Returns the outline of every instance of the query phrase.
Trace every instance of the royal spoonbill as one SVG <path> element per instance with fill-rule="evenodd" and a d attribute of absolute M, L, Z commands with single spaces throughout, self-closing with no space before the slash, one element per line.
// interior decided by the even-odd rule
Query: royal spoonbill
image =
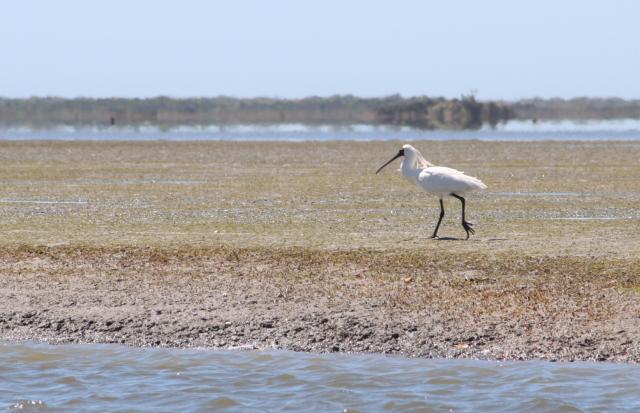
<path fill-rule="evenodd" d="M 487 187 L 482 181 L 474 177 L 469 176 L 458 170 L 441 166 L 436 166 L 425 160 L 418 150 L 406 143 L 396 155 L 377 170 L 376 174 L 397 158 L 404 157 L 400 170 L 405 178 L 426 192 L 438 196 L 440 205 L 440 216 L 431 238 L 437 238 L 438 229 L 445 214 L 443 202 L 444 197 L 451 196 L 461 201 L 462 209 L 462 225 L 466 233 L 466 239 L 475 232 L 473 224 L 465 220 L 465 199 L 462 195 L 467 192 L 478 189 L 486 189 Z"/>

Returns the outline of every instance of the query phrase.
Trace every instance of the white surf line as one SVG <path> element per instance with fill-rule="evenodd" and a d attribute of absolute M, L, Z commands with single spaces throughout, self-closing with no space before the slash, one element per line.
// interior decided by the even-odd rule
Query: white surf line
<path fill-rule="evenodd" d="M 6 199 L 0 199 L 0 203 L 9 203 L 32 204 L 64 204 L 81 205 L 88 204 L 88 201 L 58 201 L 36 200 L 28 200 Z"/>

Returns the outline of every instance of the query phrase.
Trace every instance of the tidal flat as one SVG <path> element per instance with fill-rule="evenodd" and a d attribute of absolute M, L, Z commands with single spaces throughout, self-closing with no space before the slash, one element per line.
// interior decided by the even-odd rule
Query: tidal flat
<path fill-rule="evenodd" d="M 457 200 L 447 200 L 440 241 L 430 239 L 439 211 L 437 199 L 417 191 L 390 166 L 377 176 L 374 171 L 397 151 L 403 142 L 24 142 L 4 141 L 0 143 L 0 293 L 0 338 L 45 340 L 51 342 L 111 342 L 145 346 L 279 348 L 307 351 L 380 352 L 423 357 L 466 357 L 492 359 L 601 360 L 636 362 L 640 360 L 640 162 L 640 142 L 527 142 L 429 141 L 412 143 L 432 163 L 454 167 L 483 180 L 490 188 L 467 196 L 467 218 L 475 223 L 476 235 L 465 242 Z"/>

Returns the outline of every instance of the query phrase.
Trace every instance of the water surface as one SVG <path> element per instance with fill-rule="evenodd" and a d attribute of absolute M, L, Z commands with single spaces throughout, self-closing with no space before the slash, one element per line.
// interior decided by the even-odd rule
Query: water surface
<path fill-rule="evenodd" d="M 530 121 L 512 121 L 492 127 L 488 125 L 478 130 L 422 130 L 405 127 L 398 127 L 363 125 L 325 125 L 313 126 L 297 124 L 271 125 L 187 126 L 165 129 L 150 125 L 130 127 L 123 126 L 79 127 L 64 126 L 47 129 L 15 128 L 0 129 L 0 140 L 137 140 L 197 141 L 202 140 L 245 141 L 364 141 L 393 140 L 406 141 L 431 140 L 529 141 L 552 140 L 585 140 L 590 141 L 623 140 L 640 141 L 640 119 L 623 119 L 619 120 L 578 121 L 542 121 L 534 123 Z"/>
<path fill-rule="evenodd" d="M 434 360 L 368 355 L 323 355 L 277 351 L 145 349 L 111 345 L 52 345 L 27 343 L 0 343 L 0 410 L 61 412 L 74 411 L 231 411 L 254 412 L 288 411 L 349 412 L 431 412 L 466 411 L 513 412 L 640 411 L 640 368 L 634 365 L 602 363 L 501 362 L 463 360 Z"/>

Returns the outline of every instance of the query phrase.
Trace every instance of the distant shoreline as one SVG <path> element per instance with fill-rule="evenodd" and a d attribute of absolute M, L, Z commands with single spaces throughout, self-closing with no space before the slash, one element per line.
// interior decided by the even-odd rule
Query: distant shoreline
<path fill-rule="evenodd" d="M 291 123 L 316 124 L 351 124 L 404 125 L 427 129 L 474 129 L 486 122 L 494 124 L 511 117 L 511 113 L 504 105 L 494 102 L 479 102 L 473 96 L 456 99 L 423 97 L 404 98 L 397 95 L 379 98 L 361 98 L 349 95 L 339 95 L 328 97 L 312 97 L 299 99 L 245 98 L 219 97 L 178 99 L 163 97 L 140 99 L 106 98 L 100 99 L 82 98 L 68 99 L 51 97 L 22 99 L 0 99 L 0 125 L 130 125 L 149 124 L 167 127 L 174 125 L 282 124 Z"/>
<path fill-rule="evenodd" d="M 422 96 L 404 98 L 398 95 L 376 98 L 364 98 L 348 95 L 338 95 L 329 97 L 312 97 L 299 99 L 249 98 L 216 97 L 179 99 L 166 97 L 139 99 L 113 98 L 78 98 L 36 97 L 25 99 L 0 98 L 0 127 L 16 127 L 25 126 L 40 128 L 64 125 L 69 126 L 127 126 L 152 125 L 161 128 L 168 128 L 180 125 L 202 126 L 215 125 L 261 124 L 350 125 L 356 124 L 398 126 L 407 126 L 427 130 L 447 129 L 456 130 L 479 129 L 485 124 L 495 125 L 512 119 L 533 121 L 569 119 L 582 120 L 640 118 L 640 100 L 626 100 L 610 98 L 542 99 L 528 99 L 517 101 L 478 101 L 472 95 L 456 99 Z"/>

